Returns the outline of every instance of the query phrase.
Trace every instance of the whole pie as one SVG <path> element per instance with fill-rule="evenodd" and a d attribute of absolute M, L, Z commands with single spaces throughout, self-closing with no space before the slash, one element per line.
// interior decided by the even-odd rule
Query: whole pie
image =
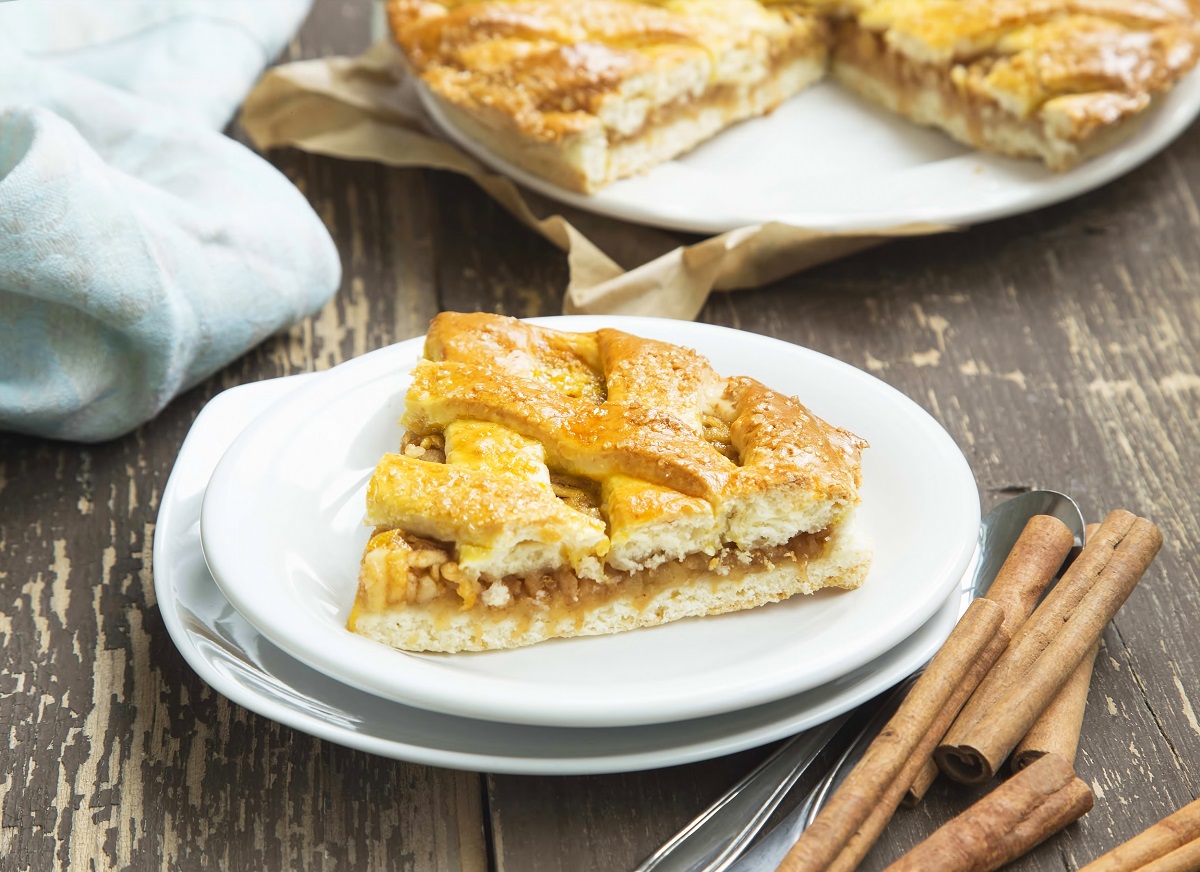
<path fill-rule="evenodd" d="M 870 549 L 854 526 L 863 440 L 814 416 L 795 398 L 782 395 L 749 378 L 722 378 L 696 351 L 607 329 L 570 334 L 495 315 L 445 313 L 434 319 L 406 398 L 405 435 L 396 453 L 384 455 L 368 485 L 366 519 L 375 529 L 363 555 L 357 596 L 348 626 L 356 633 L 405 650 L 450 652 L 515 647 L 558 637 L 611 633 L 697 616 L 749 608 L 826 587 L 855 588 L 863 581 L 870 563 Z"/>
<path fill-rule="evenodd" d="M 1185 0 L 389 0 L 390 26 L 405 58 L 454 125 L 500 156 L 563 187 L 587 193 L 685 152 L 736 121 L 762 115 L 823 76 L 826 70 L 859 94 L 920 124 L 937 126 L 967 144 L 1013 156 L 1039 158 L 1056 170 L 1066 169 L 1117 142 L 1161 95 L 1195 64 L 1200 37 L 1194 8 Z"/>

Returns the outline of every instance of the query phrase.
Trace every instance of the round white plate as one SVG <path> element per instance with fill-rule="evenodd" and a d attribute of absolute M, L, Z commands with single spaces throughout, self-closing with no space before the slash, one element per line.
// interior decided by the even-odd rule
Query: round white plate
<path fill-rule="evenodd" d="M 556 186 L 502 159 L 456 129 L 424 87 L 417 88 L 425 109 L 446 135 L 481 162 L 542 194 L 579 208 L 619 219 L 706 235 L 774 221 L 824 231 L 863 231 L 920 222 L 961 226 L 1021 213 L 1082 194 L 1127 173 L 1173 141 L 1200 113 L 1200 71 L 1185 77 L 1148 116 L 1132 136 L 1112 150 L 1065 173 L 1053 173 L 1037 162 L 1016 160 L 971 150 L 936 130 L 920 127 L 862 100 L 834 82 L 822 82 L 787 101 L 767 117 L 750 120 L 725 131 L 682 157 L 655 167 L 643 175 L 617 182 L 592 195 L 578 194 Z"/>
<path fill-rule="evenodd" d="M 769 338 L 708 325 L 652 319 L 579 317 L 541 319 L 540 323 L 587 332 L 606 325 L 700 349 L 721 373 L 750 375 L 784 392 L 799 395 L 814 412 L 865 437 L 873 446 L 864 454 L 860 523 L 876 549 L 870 577 L 857 592 L 827 591 L 752 610 L 611 636 L 555 640 L 522 649 L 460 655 L 420 655 L 393 650 L 343 629 L 354 598 L 360 554 L 370 531 L 363 523 L 365 485 L 381 455 L 398 447 L 403 397 L 424 340 L 403 342 L 339 366 L 272 407 L 247 427 L 219 462 L 205 495 L 201 525 L 203 549 L 213 576 L 230 602 L 263 636 L 309 666 L 355 687 L 415 706 L 486 720 L 570 726 L 614 726 L 684 720 L 761 704 L 822 685 L 882 655 L 927 622 L 961 578 L 974 547 L 979 521 L 978 491 L 966 461 L 946 432 L 914 402 L 875 378 L 826 356 Z"/>
<path fill-rule="evenodd" d="M 576 729 L 489 723 L 405 706 L 355 689 L 301 664 L 265 639 L 237 613 L 220 592 L 205 565 L 200 546 L 199 521 L 202 496 L 217 461 L 238 433 L 259 413 L 298 387 L 323 376 L 308 375 L 251 384 L 229 390 L 210 401 L 197 419 L 184 444 L 163 495 L 154 538 L 154 584 L 158 605 L 171 638 L 188 663 L 215 690 L 250 710 L 310 734 L 371 753 L 412 762 L 470 770 L 524 774 L 589 774 L 639 770 L 694 762 L 760 745 L 817 725 L 881 693 L 928 660 L 948 635 L 958 614 L 959 593 L 955 592 L 929 622 L 879 659 L 823 687 L 765 705 L 705 718 L 662 725 Z"/>

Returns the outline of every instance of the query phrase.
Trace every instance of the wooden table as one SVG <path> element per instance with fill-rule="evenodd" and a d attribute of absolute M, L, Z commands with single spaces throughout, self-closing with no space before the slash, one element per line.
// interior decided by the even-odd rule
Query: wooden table
<path fill-rule="evenodd" d="M 10 746 L 0 765 L 0 868 L 182 869 L 622 870 L 631 867 L 740 776 L 768 749 L 661 771 L 593 777 L 519 777 L 455 772 L 375 757 L 310 737 L 233 705 L 199 680 L 173 647 L 154 599 L 150 554 L 159 499 L 183 437 L 203 404 L 227 387 L 268 377 L 325 369 L 356 354 L 419 334 L 436 311 L 481 309 L 523 316 L 558 313 L 566 275 L 563 257 L 460 178 L 435 172 L 395 170 L 286 152 L 269 155 L 308 195 L 336 238 L 346 273 L 340 293 L 318 316 L 273 339 L 176 400 L 160 417 L 121 440 L 91 447 L 0 435 L 1 722 Z M 774 336 L 831 354 L 877 375 L 925 406 L 961 444 L 976 474 L 984 507 L 1029 488 L 1048 485 L 1073 493 L 1090 519 L 1114 507 L 1127 507 L 1159 522 L 1167 541 L 1151 571 L 1106 633 L 1092 688 L 1078 770 L 1096 791 L 1096 809 L 1013 868 L 1073 869 L 1200 794 L 1200 506 L 1195 485 L 1200 466 L 1200 206 L 1200 129 L 1194 129 L 1157 159 L 1107 188 L 1059 206 L 955 235 L 899 242 L 754 291 L 713 297 L 700 319 Z M 292 58 L 356 52 L 366 45 L 366 5 L 322 0 L 289 53 Z M 900 814 L 867 865 L 875 869 L 964 805 L 962 794 L 939 787 L 921 807 Z"/>

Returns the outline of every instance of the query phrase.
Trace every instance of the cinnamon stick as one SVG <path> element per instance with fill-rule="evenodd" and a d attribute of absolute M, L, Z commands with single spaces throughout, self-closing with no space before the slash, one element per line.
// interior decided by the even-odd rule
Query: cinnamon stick
<path fill-rule="evenodd" d="M 1089 786 L 1075 775 L 1071 764 L 1060 756 L 1051 754 L 1042 757 L 936 831 L 927 839 L 887 868 L 886 872 L 985 872 L 996 869 L 1022 855 L 1090 810 L 1093 804 L 1093 796 Z"/>
<path fill-rule="evenodd" d="M 907 790 L 902 802 L 905 807 L 912 807 L 921 801 L 940 773 L 935 760 L 932 756 L 923 765 L 920 770 L 915 776 L 912 783 Z"/>
<path fill-rule="evenodd" d="M 1007 646 L 1009 637 L 1001 629 L 976 658 L 948 701 L 937 713 L 922 739 L 891 784 L 887 786 L 878 798 L 872 811 L 851 837 L 826 872 L 853 872 L 867 855 L 890 821 L 896 809 L 910 792 L 914 778 L 928 766 L 934 766 L 931 753 L 948 728 L 955 715 Z"/>
<path fill-rule="evenodd" d="M 1059 583 L 1023 625 L 1000 660 L 978 688 L 935 753 L 940 771 L 963 783 L 983 783 L 991 777 L 1077 667 L 1136 584 L 1162 544 L 1161 532 L 1150 522 L 1123 511 L 1112 512 Z"/>
<path fill-rule="evenodd" d="M 1099 648 L 1098 641 L 1079 664 L 1067 681 L 1017 746 L 1013 754 L 1011 765 L 1014 772 L 1021 770 L 1043 755 L 1053 753 L 1062 756 L 1073 764 L 1077 753 L 1094 664 Z"/>
<path fill-rule="evenodd" d="M 824 872 L 871 814 L 880 798 L 918 751 L 932 723 L 961 684 L 974 663 L 993 642 L 1003 621 L 1003 611 L 998 605 L 987 600 L 976 600 L 968 609 L 892 718 L 780 865 L 781 872 Z"/>
<path fill-rule="evenodd" d="M 1046 599 L 1014 637 L 1010 647 L 961 712 L 943 744 L 954 745 L 991 709 L 1002 692 L 1022 678 L 1045 647 L 1038 644 L 1047 638 L 1083 598 L 1107 563 L 1112 552 L 1132 527 L 1135 517 L 1129 512 L 1114 512 L 1108 517 L 1094 536 L 1090 537 L 1087 546 Z"/>
<path fill-rule="evenodd" d="M 1046 753 L 1056 753 L 1074 763 L 1089 692 L 1092 673 L 1099 646 L 1098 640 L 1089 654 L 1085 656 L 1078 667 L 1015 749 L 1011 761 L 1013 772 L 1018 771 Z M 1086 540 L 1091 540 L 1101 525 L 1093 523 L 1086 526 Z"/>
<path fill-rule="evenodd" d="M 1074 535 L 1062 521 L 1050 515 L 1038 515 L 1029 520 L 986 593 L 986 598 L 1000 605 L 1004 612 L 1003 633 L 1009 640 L 1027 619 L 1068 555 L 1075 542 Z M 913 776 L 903 798 L 904 804 L 910 806 L 919 802 L 937 777 L 938 769 L 931 757 L 924 761 Z M 962 707 L 963 701 L 956 700 L 955 711 Z M 980 682 L 976 679 L 971 685 L 973 689 Z M 948 722 L 942 732 L 949 728 Z"/>
<path fill-rule="evenodd" d="M 1138 872 L 1149 865 L 1197 842 L 1200 838 L 1200 799 L 1196 799 L 1151 827 L 1083 867 L 1080 872 Z M 1187 852 L 1180 856 L 1187 857 Z"/>
<path fill-rule="evenodd" d="M 986 593 L 986 598 L 1000 605 L 1004 611 L 1003 629 L 1011 639 L 1034 610 L 1039 600 L 1062 565 L 1075 543 L 1074 534 L 1060 519 L 1049 515 L 1036 515 L 1029 520 Z"/>
<path fill-rule="evenodd" d="M 1184 845 L 1160 858 L 1141 867 L 1137 872 L 1197 872 L 1200 868 L 1200 838 Z"/>

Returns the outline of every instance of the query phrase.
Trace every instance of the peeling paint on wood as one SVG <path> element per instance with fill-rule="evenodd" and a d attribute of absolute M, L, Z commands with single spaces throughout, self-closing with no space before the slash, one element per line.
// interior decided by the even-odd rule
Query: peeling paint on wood
<path fill-rule="evenodd" d="M 766 750 L 659 772 L 588 778 L 483 777 L 385 760 L 323 742 L 261 718 L 217 695 L 191 672 L 167 638 L 153 594 L 150 553 L 159 498 L 182 438 L 201 407 L 221 389 L 258 379 L 328 368 L 354 355 L 420 334 L 440 309 L 482 309 L 521 315 L 556 314 L 567 277 L 562 255 L 516 222 L 468 181 L 443 173 L 355 164 L 284 151 L 269 156 L 304 191 L 339 243 L 345 275 L 340 294 L 317 316 L 270 340 L 174 402 L 158 419 L 125 439 L 88 448 L 0 434 L 0 722 L 10 749 L 0 765 L 0 853 L 3 869 L 379 869 L 531 872 L 628 869 L 734 781 Z M 1200 460 L 1200 216 L 1191 179 L 1200 178 L 1200 129 L 1125 179 L 1071 202 L 943 239 L 901 240 L 756 291 L 714 295 L 701 319 L 794 341 L 861 366 L 916 399 L 945 425 L 972 463 L 986 507 L 1016 489 L 1052 486 L 1076 495 L 1090 519 L 1119 506 L 1147 515 L 1162 526 L 1167 542 L 1150 573 L 1106 633 L 1087 712 L 1077 768 L 1096 793 L 1097 805 L 1084 819 L 1010 868 L 1073 870 L 1200 794 L 1200 729 L 1194 705 L 1200 684 L 1200 505 L 1194 495 Z M 290 58 L 354 52 L 366 45 L 368 5 L 318 0 L 309 24 L 287 50 Z M 924 804 L 899 815 L 865 868 L 877 868 L 963 807 L 974 796 L 939 783 Z"/>

